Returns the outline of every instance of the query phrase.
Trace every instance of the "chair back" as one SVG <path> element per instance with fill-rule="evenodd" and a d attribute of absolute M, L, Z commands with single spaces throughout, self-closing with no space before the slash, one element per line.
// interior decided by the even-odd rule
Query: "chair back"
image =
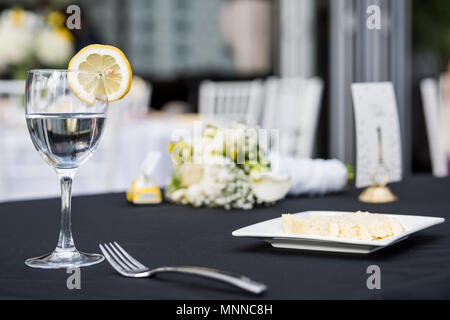
<path fill-rule="evenodd" d="M 323 88 L 323 83 L 321 79 L 317 78 L 306 79 L 304 78 L 278 78 L 272 77 L 267 80 L 265 86 L 265 102 L 263 120 L 262 126 L 267 129 L 279 129 L 279 142 L 277 146 L 271 145 L 272 151 L 275 146 L 282 155 L 304 158 L 311 158 L 313 153 L 315 136 L 317 128 Z"/>
<path fill-rule="evenodd" d="M 235 121 L 247 124 L 247 125 L 254 126 L 258 124 L 260 120 L 262 107 L 263 89 L 263 85 L 258 79 L 253 81 L 219 82 L 205 81 L 200 84 L 199 112 L 202 117 L 214 122 L 230 122 Z"/>

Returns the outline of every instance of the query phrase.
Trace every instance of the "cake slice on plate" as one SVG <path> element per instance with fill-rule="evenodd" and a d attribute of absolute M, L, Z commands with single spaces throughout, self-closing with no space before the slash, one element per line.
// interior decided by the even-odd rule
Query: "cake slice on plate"
<path fill-rule="evenodd" d="M 402 234 L 405 230 L 398 220 L 381 214 L 373 214 L 366 212 L 359 212 L 334 216 L 314 216 L 316 217 L 302 215 L 282 214 L 282 220 L 285 234 L 298 234 L 320 236 L 341 238 L 357 240 L 374 240 L 381 239 Z"/>

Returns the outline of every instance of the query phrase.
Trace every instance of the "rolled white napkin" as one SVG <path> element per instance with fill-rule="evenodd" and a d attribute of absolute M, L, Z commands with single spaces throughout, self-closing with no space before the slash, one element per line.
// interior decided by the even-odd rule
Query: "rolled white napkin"
<path fill-rule="evenodd" d="M 290 157 L 280 157 L 278 160 L 278 165 L 273 166 L 274 171 L 281 174 L 286 174 L 291 177 L 292 185 L 289 194 L 294 195 L 306 194 L 313 195 L 322 195 L 328 193 L 341 191 L 347 186 L 348 172 L 346 167 L 340 160 L 306 159 L 298 159 Z"/>

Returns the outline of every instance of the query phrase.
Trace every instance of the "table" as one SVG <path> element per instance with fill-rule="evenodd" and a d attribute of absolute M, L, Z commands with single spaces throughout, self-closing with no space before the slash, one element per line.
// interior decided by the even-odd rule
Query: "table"
<path fill-rule="evenodd" d="M 152 266 L 175 265 L 194 265 L 215 267 L 248 275 L 269 285 L 269 291 L 260 299 L 373 299 L 450 298 L 450 226 L 448 222 L 421 232 L 394 246 L 366 256 L 275 249 L 259 240 L 233 238 L 230 233 L 237 228 L 278 216 L 282 213 L 309 210 L 367 210 L 374 212 L 450 217 L 450 179 L 438 179 L 427 176 L 413 176 L 391 187 L 401 200 L 395 203 L 380 205 L 363 204 L 357 201 L 359 191 L 352 189 L 342 194 L 318 198 L 289 198 L 271 207 L 261 207 L 253 211 L 226 211 L 218 209 L 196 209 L 168 204 L 137 208 L 127 203 L 123 194 L 115 194 L 75 197 L 73 203 L 73 227 L 77 247 L 88 252 L 97 252 L 99 242 L 116 240 L 140 260 Z M 55 246 L 59 228 L 58 199 L 0 204 L 0 298 L 87 299 L 254 299 L 255 297 L 224 285 L 201 279 L 177 275 L 162 275 L 155 279 L 129 279 L 121 277 L 105 262 L 99 265 L 81 269 L 81 290 L 68 290 L 65 282 L 70 275 L 64 270 L 37 270 L 23 265 L 26 258 L 50 251 Z M 378 265 L 381 269 L 381 290 L 368 290 L 366 284 L 368 276 L 367 267 L 371 265 Z"/>

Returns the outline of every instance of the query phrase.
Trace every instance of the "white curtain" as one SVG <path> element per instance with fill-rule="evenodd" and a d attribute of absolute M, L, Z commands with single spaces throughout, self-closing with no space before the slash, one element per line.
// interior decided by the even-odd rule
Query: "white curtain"
<path fill-rule="evenodd" d="M 279 40 L 280 44 L 279 61 L 280 70 L 279 71 L 281 77 L 301 77 L 308 78 L 315 75 L 315 27 L 314 29 L 316 15 L 315 10 L 316 0 L 279 0 Z"/>

